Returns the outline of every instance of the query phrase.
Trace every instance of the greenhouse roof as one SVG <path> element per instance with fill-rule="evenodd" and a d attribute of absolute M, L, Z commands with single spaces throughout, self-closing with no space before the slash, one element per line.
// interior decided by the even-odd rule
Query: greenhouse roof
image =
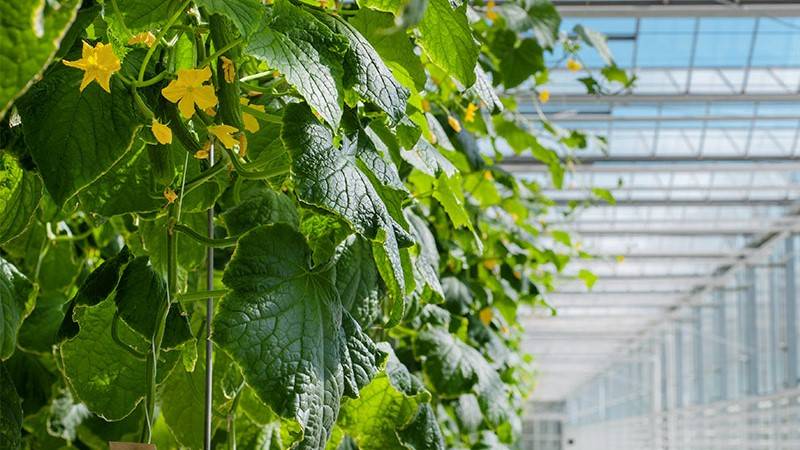
<path fill-rule="evenodd" d="M 533 397 L 538 400 L 561 400 L 599 372 L 628 355 L 648 334 L 686 312 L 686 306 L 706 301 L 711 288 L 724 284 L 736 266 L 759 261 L 769 246 L 787 233 L 800 231 L 800 33 L 800 7 L 778 2 L 687 2 L 609 1 L 603 2 L 561 1 L 565 33 L 578 23 L 609 35 L 609 46 L 618 65 L 636 73 L 638 80 L 633 90 L 611 97 L 588 96 L 574 73 L 556 68 L 547 87 L 553 96 L 541 111 L 561 127 L 582 129 L 608 138 L 607 149 L 597 142 L 575 155 L 583 162 L 565 176 L 563 190 L 553 188 L 546 168 L 527 156 L 507 157 L 504 167 L 539 182 L 558 205 L 551 218 L 562 228 L 576 233 L 584 249 L 597 258 L 576 262 L 549 301 L 559 310 L 556 318 L 543 311 L 532 312 L 527 319 L 526 350 L 536 356 L 540 385 Z M 580 210 L 566 221 L 560 213 L 571 200 L 591 200 L 594 187 L 608 188 L 616 197 L 617 205 L 601 204 Z M 535 118 L 534 92 L 519 89 L 520 109 Z M 579 269 L 589 269 L 600 277 L 591 290 L 574 277 Z M 603 65 L 596 51 L 587 48 L 580 58 L 589 69 Z M 558 64 L 563 55 L 554 54 L 550 64 Z"/>

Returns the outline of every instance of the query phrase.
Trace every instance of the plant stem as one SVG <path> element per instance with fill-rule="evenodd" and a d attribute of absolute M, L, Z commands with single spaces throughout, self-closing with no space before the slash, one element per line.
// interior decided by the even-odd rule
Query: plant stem
<path fill-rule="evenodd" d="M 206 57 L 199 65 L 199 67 L 203 67 L 211 63 L 215 59 L 221 56 L 229 50 L 243 43 L 244 39 L 240 38 L 230 42 L 214 52 L 214 53 Z"/>
<path fill-rule="evenodd" d="M 167 228 L 167 295 L 165 299 L 158 307 L 153 335 L 150 342 L 150 350 L 147 356 L 146 373 L 147 373 L 145 399 L 145 423 L 141 440 L 149 444 L 152 439 L 152 429 L 155 419 L 155 405 L 157 378 L 157 367 L 161 346 L 165 331 L 166 321 L 172 300 L 175 296 L 177 289 L 177 239 L 171 224 L 175 222 L 176 208 L 174 204 L 169 206 L 169 224 Z"/>
<path fill-rule="evenodd" d="M 146 68 L 155 50 L 160 44 L 167 32 L 174 23 L 180 17 L 191 2 L 191 0 L 186 0 L 179 8 L 162 28 L 156 38 L 155 42 L 148 50 L 140 67 L 138 77 L 138 82 L 143 82 Z"/>
<path fill-rule="evenodd" d="M 163 71 L 148 80 L 142 81 L 137 81 L 133 82 L 136 87 L 145 87 L 150 86 L 157 83 L 165 78 L 169 75 L 167 71 Z"/>
<path fill-rule="evenodd" d="M 198 233 L 189 227 L 181 224 L 176 224 L 172 226 L 175 231 L 179 231 L 198 242 L 210 248 L 222 248 L 234 246 L 238 242 L 238 237 L 231 237 L 219 239 L 209 238 Z"/>
<path fill-rule="evenodd" d="M 199 291 L 181 294 L 177 297 L 177 301 L 182 302 L 187 302 L 200 300 L 204 300 L 210 297 L 215 298 L 221 297 L 229 291 L 225 289 L 219 289 L 217 290 Z"/>
<path fill-rule="evenodd" d="M 208 295 L 206 302 L 206 330 L 205 361 L 204 406 L 204 450 L 211 450 L 212 428 L 213 398 L 213 344 L 211 340 L 212 326 L 214 307 L 214 296 Z M 209 292 L 214 291 L 214 278 L 213 274 L 214 258 L 214 247 L 207 247 L 206 287 Z M 207 213 L 207 233 L 209 239 L 213 239 L 214 233 L 214 207 L 212 204 Z M 216 145 L 212 139 L 209 151 L 209 160 L 213 170 L 215 156 L 214 154 Z"/>
<path fill-rule="evenodd" d="M 266 76 L 271 76 L 276 72 L 273 70 L 268 70 L 245 76 L 240 78 L 240 81 L 243 82 L 254 80 L 261 78 L 268 77 Z"/>
<path fill-rule="evenodd" d="M 265 121 L 279 124 L 282 123 L 282 117 L 278 115 L 266 113 L 258 110 L 248 105 L 243 105 L 242 108 L 248 113 Z"/>
<path fill-rule="evenodd" d="M 243 178 L 250 179 L 267 179 L 288 173 L 289 169 L 287 168 L 259 171 L 251 171 L 246 168 L 238 161 L 238 157 L 230 149 L 225 149 L 226 152 L 235 169 L 237 174 Z"/>
<path fill-rule="evenodd" d="M 135 85 L 131 85 L 131 92 L 135 101 L 135 103 L 139 110 L 148 120 L 152 120 L 154 118 L 154 114 L 141 98 Z"/>
<path fill-rule="evenodd" d="M 120 311 L 116 310 L 112 320 L 111 331 L 111 335 L 116 344 L 121 347 L 137 359 L 142 360 L 146 360 L 147 356 L 146 354 L 140 352 L 120 339 L 118 332 L 119 312 Z"/>
<path fill-rule="evenodd" d="M 236 413 L 238 406 L 239 400 L 242 394 L 242 388 L 235 395 L 227 417 L 227 423 L 228 431 L 227 436 L 228 446 L 228 450 L 236 450 Z"/>
<path fill-rule="evenodd" d="M 186 182 L 185 186 L 181 192 L 187 194 L 204 183 L 206 181 L 212 178 L 220 172 L 225 169 L 225 165 L 221 164 L 216 164 L 210 168 L 196 176 L 196 177 Z"/>

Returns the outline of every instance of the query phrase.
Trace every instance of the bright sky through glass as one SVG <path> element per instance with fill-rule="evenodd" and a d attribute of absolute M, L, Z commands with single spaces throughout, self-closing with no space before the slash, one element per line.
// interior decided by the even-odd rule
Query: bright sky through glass
<path fill-rule="evenodd" d="M 769 234 L 797 226 L 800 201 L 800 24 L 799 18 L 695 17 L 565 18 L 561 29 L 568 33 L 578 23 L 607 35 L 616 64 L 636 74 L 638 81 L 632 91 L 616 97 L 590 97 L 577 79 L 586 76 L 584 70 L 574 74 L 565 69 L 565 56 L 558 51 L 548 58 L 548 66 L 556 66 L 546 87 L 553 95 L 542 111 L 560 127 L 584 130 L 608 140 L 607 149 L 595 143 L 571 153 L 585 163 L 564 175 L 564 189 L 555 189 L 545 167 L 532 164 L 516 170 L 540 185 L 558 204 L 551 216 L 557 227 L 571 231 L 595 260 L 575 260 L 559 291 L 548 298 L 563 318 L 552 320 L 532 311 L 531 330 L 547 329 L 550 340 L 531 339 L 527 344 L 531 353 L 567 355 L 581 353 L 596 354 L 601 362 L 586 361 L 567 371 L 544 360 L 540 363 L 541 389 L 551 399 L 566 396 L 620 352 L 621 348 L 590 342 L 578 350 L 572 333 L 645 333 L 654 319 L 636 309 L 643 304 L 676 305 L 688 299 Z M 565 219 L 562 214 L 569 201 L 590 199 L 594 187 L 609 189 L 617 199 L 617 205 L 598 205 L 582 209 Z M 535 95 L 529 88 L 519 88 L 520 110 L 534 128 L 540 126 L 534 105 Z M 602 62 L 595 49 L 585 48 L 579 54 L 580 61 L 598 76 Z M 575 276 L 581 267 L 595 272 L 600 278 L 591 291 Z M 666 318 L 668 309 L 650 309 L 648 314 Z M 598 316 L 598 310 L 615 312 L 609 317 Z"/>

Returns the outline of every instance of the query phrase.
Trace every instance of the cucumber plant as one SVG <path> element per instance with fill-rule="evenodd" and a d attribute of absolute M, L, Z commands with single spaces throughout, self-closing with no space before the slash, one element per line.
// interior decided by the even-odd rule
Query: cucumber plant
<path fill-rule="evenodd" d="M 560 18 L 551 4 L 542 0 L 477 4 L 445 0 L 365 0 L 343 4 L 294 0 L 24 0 L 0 2 L 0 319 L 0 448 L 106 448 L 108 440 L 154 443 L 160 448 L 439 449 L 512 447 L 519 432 L 522 403 L 532 387 L 531 357 L 521 352 L 520 306 L 537 306 L 571 257 L 586 256 L 542 219 L 551 204 L 534 182 L 518 179 L 497 165 L 504 153 L 529 154 L 542 161 L 559 186 L 566 166 L 563 152 L 584 148 L 591 137 L 550 124 L 537 105 L 549 101 L 544 53 L 563 48 L 570 70 L 587 72 L 582 82 L 596 93 L 604 85 L 573 56 L 582 43 L 607 52 L 602 38 L 581 28 L 575 35 L 559 34 Z M 627 86 L 631 80 L 609 61 L 601 76 Z M 530 102 L 518 107 L 512 89 L 534 93 Z M 534 123 L 521 112 L 532 105 L 540 111 Z"/>

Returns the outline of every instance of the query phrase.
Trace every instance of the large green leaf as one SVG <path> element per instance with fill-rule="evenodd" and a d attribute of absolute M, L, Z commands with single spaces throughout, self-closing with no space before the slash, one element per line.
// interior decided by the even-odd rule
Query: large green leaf
<path fill-rule="evenodd" d="M 28 316 L 34 307 L 36 296 L 36 290 L 31 282 L 12 264 L 0 257 L 0 360 L 5 360 L 14 352 L 16 345 L 18 332 L 23 320 Z"/>
<path fill-rule="evenodd" d="M 401 83 L 407 88 L 416 91 L 422 90 L 426 81 L 425 70 L 418 55 L 414 54 L 414 47 L 412 42 L 405 30 L 396 30 L 394 17 L 390 14 L 373 11 L 369 9 L 360 9 L 356 15 L 348 22 L 355 28 L 368 40 L 397 79 Z"/>
<path fill-rule="evenodd" d="M 423 359 L 423 369 L 427 378 L 439 394 L 445 397 L 455 397 L 464 393 L 473 392 L 477 395 L 479 404 L 486 419 L 495 426 L 507 420 L 513 411 L 509 403 L 507 388 L 498 374 L 478 351 L 443 329 L 428 327 L 419 333 L 414 343 L 414 354 Z"/>
<path fill-rule="evenodd" d="M 79 87 L 83 72 L 63 65 L 57 65 L 18 102 L 27 144 L 38 167 L 46 188 L 57 204 L 62 205 L 71 197 L 101 176 L 128 153 L 141 123 L 130 92 L 117 77 L 112 77 L 111 93 L 107 93 L 96 83 L 92 83 L 81 92 Z"/>
<path fill-rule="evenodd" d="M 504 106 L 500 100 L 487 74 L 478 63 L 475 68 L 476 78 L 475 84 L 470 88 L 470 92 L 477 96 L 486 106 L 492 113 L 503 112 Z"/>
<path fill-rule="evenodd" d="M 94 306 L 75 306 L 73 318 L 79 325 L 80 331 L 77 336 L 64 342 L 60 349 L 60 359 L 66 379 L 79 400 L 83 402 L 94 413 L 108 420 L 120 420 L 129 415 L 143 398 L 145 390 L 145 362 L 128 353 L 113 340 L 111 333 L 111 324 L 116 308 L 112 301 L 104 301 Z M 143 339 L 123 323 L 118 323 L 119 338 L 127 344 L 137 346 L 140 350 L 146 347 Z"/>
<path fill-rule="evenodd" d="M 389 345 L 382 342 L 378 347 L 388 354 L 385 369 L 361 390 L 360 397 L 346 402 L 337 425 L 352 438 L 361 450 L 374 450 L 407 448 L 418 449 L 444 449 L 438 424 L 434 423 L 426 423 L 429 406 L 426 402 L 430 399 L 430 395 L 424 388 L 422 384 L 397 358 Z M 423 445 L 427 441 L 432 445 Z"/>
<path fill-rule="evenodd" d="M 19 397 L 14 384 L 8 372 L 5 367 L 4 363 L 0 362 L 0 406 L 0 443 L 0 448 L 14 450 L 20 448 L 21 439 L 23 414 L 20 397 Z"/>
<path fill-rule="evenodd" d="M 479 52 L 479 48 L 473 38 L 466 14 L 466 2 L 454 10 L 449 0 L 429 0 L 429 4 L 421 21 L 418 25 L 420 35 L 417 41 L 432 62 L 452 76 L 467 88 L 476 81 L 475 68 Z"/>
<path fill-rule="evenodd" d="M 435 176 L 440 173 L 444 175 L 451 176 L 457 173 L 456 167 L 422 136 L 410 150 L 402 150 L 400 153 L 401 157 L 415 168 L 428 175 Z"/>
<path fill-rule="evenodd" d="M 378 191 L 368 175 L 359 165 L 356 155 L 357 149 L 355 143 L 345 136 L 342 147 L 335 147 L 331 130 L 317 121 L 306 105 L 293 104 L 286 107 L 282 137 L 286 146 L 293 151 L 293 162 L 292 166 L 297 194 L 301 200 L 339 215 L 350 223 L 356 231 L 380 245 L 391 264 L 393 280 L 386 280 L 402 288 L 406 283 L 402 268 L 399 244 L 408 245 L 414 241 L 391 214 Z"/>
<path fill-rule="evenodd" d="M 220 302 L 214 325 L 214 339 L 241 367 L 247 382 L 266 403 L 281 416 L 293 418 L 301 425 L 303 436 L 299 449 L 323 449 L 338 415 L 342 396 L 357 397 L 358 391 L 372 379 L 383 356 L 342 306 L 335 285 L 335 272 L 330 266 L 310 267 L 311 251 L 302 235 L 286 224 L 277 224 L 256 228 L 242 237 L 225 271 L 223 282 L 231 290 Z"/>
<path fill-rule="evenodd" d="M 94 306 L 109 297 L 115 289 L 119 281 L 123 269 L 130 260 L 131 255 L 126 246 L 118 254 L 105 261 L 89 274 L 68 305 L 65 315 L 58 332 L 58 339 L 64 339 L 73 337 L 79 332 L 79 325 L 72 319 L 75 306 L 84 305 Z"/>
<path fill-rule="evenodd" d="M 343 19 L 325 15 L 326 22 L 335 30 L 347 38 L 349 45 L 344 61 L 345 76 L 344 81 L 346 87 L 352 86 L 362 97 L 376 105 L 388 114 L 394 121 L 398 121 L 405 115 L 406 103 L 410 94 L 409 90 L 399 84 L 375 49 L 361 33 Z"/>
<path fill-rule="evenodd" d="M 299 221 L 296 209 L 291 199 L 283 193 L 266 188 L 255 191 L 242 201 L 223 213 L 222 217 L 229 234 L 234 236 L 242 234 L 257 226 L 275 223 L 285 223 L 291 225 L 295 228 L 299 228 Z"/>
<path fill-rule="evenodd" d="M 545 69 L 543 51 L 535 39 L 524 39 L 519 41 L 516 33 L 506 29 L 497 31 L 493 36 L 490 46 L 493 53 L 499 60 L 499 71 L 498 75 L 506 88 L 512 88 L 518 86 L 537 72 Z"/>
<path fill-rule="evenodd" d="M 55 292 L 39 294 L 35 307 L 22 324 L 18 336 L 18 346 L 27 351 L 48 354 L 52 353 L 52 347 L 57 341 L 59 327 L 63 320 L 65 313 L 65 305 L 69 299 L 62 292 Z"/>
<path fill-rule="evenodd" d="M 15 159 L 9 153 L 1 153 L 0 158 L 0 244 L 7 242 L 22 233 L 28 226 L 32 220 L 41 198 L 41 182 L 36 174 L 28 171 L 23 171 L 18 165 Z"/>
<path fill-rule="evenodd" d="M 150 264 L 148 257 L 138 257 L 129 263 L 121 277 L 116 291 L 115 300 L 120 317 L 134 330 L 141 334 L 143 338 L 150 340 L 155 333 L 157 314 L 162 304 L 169 301 L 166 282 L 154 269 Z M 162 347 L 166 349 L 174 348 L 192 338 L 192 334 L 187 318 L 182 312 L 180 303 L 174 302 L 170 307 L 166 321 L 166 325 L 162 343 Z"/>
<path fill-rule="evenodd" d="M 438 274 L 439 268 L 439 256 L 436 241 L 433 235 L 424 220 L 415 214 L 408 212 L 406 214 L 417 243 L 417 250 L 414 260 L 414 267 L 417 278 L 417 284 L 421 289 L 426 286 L 441 297 L 443 297 L 443 289 L 440 282 Z"/>
<path fill-rule="evenodd" d="M 390 12 L 396 15 L 400 14 L 408 2 L 408 0 L 358 0 L 357 2 L 359 6 L 363 8 L 360 11 L 367 8 L 380 11 Z"/>
<path fill-rule="evenodd" d="M 533 29 L 534 35 L 543 47 L 550 48 L 558 41 L 558 37 L 561 21 L 561 17 L 551 0 L 525 0 L 525 4 Z"/>
<path fill-rule="evenodd" d="M 381 372 L 371 382 L 361 390 L 360 399 L 349 401 L 344 405 L 338 424 L 358 445 L 358 449 L 365 450 L 399 449 L 405 447 L 398 436 L 398 431 L 409 423 L 416 413 L 420 401 L 418 396 L 411 396 L 407 395 L 392 385 L 389 377 L 385 372 Z"/>
<path fill-rule="evenodd" d="M 466 205 L 460 175 L 457 174 L 451 177 L 441 174 L 434 183 L 434 190 L 433 195 L 441 204 L 455 228 L 460 228 L 464 227 L 473 230 L 472 222 L 466 209 Z"/>
<path fill-rule="evenodd" d="M 442 450 L 446 448 L 443 436 L 433 408 L 428 402 L 420 405 L 412 421 L 403 429 L 398 432 L 400 436 L 407 448 L 414 450 Z"/>
<path fill-rule="evenodd" d="M 135 153 L 118 161 L 111 169 L 79 193 L 78 197 L 83 209 L 107 217 L 132 212 L 144 212 L 155 211 L 162 207 L 166 202 L 152 179 L 154 170 L 150 167 L 144 146 L 131 152 Z"/>
<path fill-rule="evenodd" d="M 192 373 L 180 365 L 174 370 L 164 382 L 162 393 L 160 397 L 161 403 L 161 412 L 167 425 L 176 439 L 184 448 L 199 449 L 203 447 L 204 413 L 204 390 L 205 373 L 204 366 L 198 364 Z"/>
<path fill-rule="evenodd" d="M 315 110 L 333 127 L 338 127 L 343 112 L 342 107 L 343 98 L 340 68 L 335 67 L 338 63 L 323 51 L 324 47 L 315 47 L 316 39 L 314 31 L 325 26 L 308 13 L 292 5 L 286 0 L 276 0 L 274 8 L 274 17 L 283 19 L 278 22 L 281 26 L 277 27 L 265 21 L 253 35 L 247 45 L 246 52 L 265 62 L 281 72 Z"/>
<path fill-rule="evenodd" d="M 369 327 L 380 315 L 380 302 L 379 275 L 373 259 L 372 250 L 370 243 L 357 235 L 351 235 L 336 249 L 336 286 L 343 306 L 363 328 Z"/>
<path fill-rule="evenodd" d="M 25 92 L 30 85 L 42 72 L 58 49 L 61 40 L 74 19 L 81 2 L 77 0 L 64 0 L 54 4 L 40 0 L 0 1 L 0 118 L 2 118 L 13 101 Z M 52 7 L 57 4 L 58 8 Z"/>
<path fill-rule="evenodd" d="M 229 18 L 243 36 L 248 36 L 257 28 L 264 17 L 265 8 L 260 0 L 239 0 L 235 1 L 225 0 L 194 0 L 198 6 L 203 7 L 211 14 L 219 14 Z"/>
<path fill-rule="evenodd" d="M 512 2 L 505 2 L 497 6 L 497 12 L 504 17 L 508 28 L 518 33 L 528 33 L 532 31 L 535 38 L 542 47 L 549 49 L 558 41 L 561 17 L 551 0 L 524 0 L 519 4 Z"/>
<path fill-rule="evenodd" d="M 576 25 L 573 30 L 576 35 L 587 44 L 596 49 L 599 55 L 607 65 L 613 65 L 613 57 L 607 42 L 606 36 L 582 25 Z"/>
<path fill-rule="evenodd" d="M 164 215 L 150 221 L 141 220 L 140 225 L 140 234 L 144 245 L 144 249 L 150 258 L 153 268 L 160 274 L 165 277 L 168 271 L 167 243 L 167 229 L 170 218 Z M 176 237 L 178 250 L 177 255 L 179 283 L 183 283 L 187 272 L 200 266 L 206 258 L 206 248 L 193 239 L 179 233 Z M 207 213 L 182 213 L 180 223 L 205 236 L 207 232 Z"/>
<path fill-rule="evenodd" d="M 127 28 L 133 32 L 143 30 L 153 30 L 164 24 L 183 2 L 180 0 L 115 0 L 117 6 Z M 110 0 L 105 0 L 107 11 L 107 21 L 116 19 L 113 9 L 115 4 Z"/>

